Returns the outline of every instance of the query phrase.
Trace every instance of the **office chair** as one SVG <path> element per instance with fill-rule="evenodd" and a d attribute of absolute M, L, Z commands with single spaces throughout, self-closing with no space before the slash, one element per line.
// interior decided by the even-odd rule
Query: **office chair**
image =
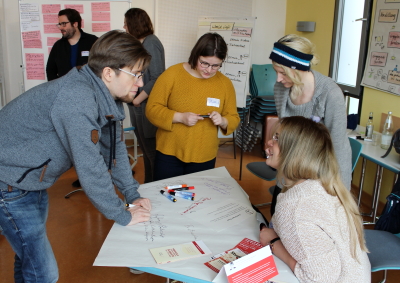
<path fill-rule="evenodd" d="M 251 173 L 262 179 L 267 181 L 271 181 L 275 180 L 277 172 L 275 169 L 269 166 L 263 161 L 261 162 L 252 162 L 247 164 L 246 167 Z M 277 115 L 266 115 L 264 119 L 263 132 L 263 136 L 262 149 L 264 152 L 267 147 L 267 142 L 271 139 L 276 122 L 279 120 Z M 266 206 L 271 204 L 271 202 L 264 203 L 253 205 L 256 207 Z M 270 190 L 274 188 L 276 186 L 272 186 Z"/>
<path fill-rule="evenodd" d="M 366 244 L 369 251 L 368 255 L 371 265 L 371 271 L 374 272 L 384 270 L 384 277 L 381 283 L 385 283 L 387 275 L 387 270 L 400 270 L 400 234 L 395 235 L 386 231 L 364 229 Z"/>
<path fill-rule="evenodd" d="M 137 163 L 138 157 L 142 156 L 142 154 L 138 155 L 137 152 L 137 144 L 138 146 L 137 138 L 134 132 L 135 127 L 127 127 L 129 128 L 124 128 L 124 133 L 131 132 L 133 133 L 133 138 L 134 142 L 133 145 L 130 145 L 126 147 L 129 148 L 134 147 L 134 153 L 132 157 L 132 155 L 128 153 L 128 157 L 132 160 L 131 169 L 132 170 L 135 166 Z M 70 192 L 64 196 L 67 199 L 73 194 L 77 192 L 84 191 L 82 188 L 80 188 Z"/>

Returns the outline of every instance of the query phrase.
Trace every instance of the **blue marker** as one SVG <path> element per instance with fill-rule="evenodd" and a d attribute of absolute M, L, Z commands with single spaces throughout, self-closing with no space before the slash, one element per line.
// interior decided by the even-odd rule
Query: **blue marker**
<path fill-rule="evenodd" d="M 192 197 L 195 197 L 195 193 L 188 192 L 184 191 L 180 191 L 168 190 L 168 193 L 172 195 L 181 196 L 179 195 L 184 195 Z"/>
<path fill-rule="evenodd" d="M 160 193 L 173 202 L 176 202 L 177 201 L 174 197 L 163 190 L 160 190 Z"/>
<path fill-rule="evenodd" d="M 174 195 L 177 197 L 178 197 L 189 200 L 194 201 L 194 197 L 186 195 L 176 194 Z"/>
<path fill-rule="evenodd" d="M 189 200 L 194 200 L 194 196 L 182 194 L 182 192 L 173 192 L 175 193 L 170 193 L 171 195 L 182 198 Z"/>

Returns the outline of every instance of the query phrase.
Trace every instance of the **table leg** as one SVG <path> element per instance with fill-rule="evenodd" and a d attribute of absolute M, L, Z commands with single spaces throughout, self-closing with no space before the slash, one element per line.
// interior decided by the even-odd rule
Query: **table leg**
<path fill-rule="evenodd" d="M 376 222 L 377 208 L 378 210 L 379 199 L 381 187 L 383 172 L 383 167 L 379 166 L 379 177 L 377 189 L 376 198 L 374 206 L 374 209 L 372 222 L 375 224 Z"/>
<path fill-rule="evenodd" d="M 364 180 L 366 167 L 366 159 L 364 158 L 363 157 L 362 168 L 360 180 L 359 187 L 358 205 L 359 208 L 361 203 L 361 199 L 362 193 Z"/>
<path fill-rule="evenodd" d="M 364 222 L 364 225 L 376 224 L 376 217 L 379 200 L 379 196 L 381 187 L 383 172 L 383 167 L 378 165 L 377 166 L 375 181 L 373 192 L 373 198 L 371 206 L 371 212 L 368 214 L 362 214 L 365 216 L 372 217 L 372 221 L 367 222 Z"/>

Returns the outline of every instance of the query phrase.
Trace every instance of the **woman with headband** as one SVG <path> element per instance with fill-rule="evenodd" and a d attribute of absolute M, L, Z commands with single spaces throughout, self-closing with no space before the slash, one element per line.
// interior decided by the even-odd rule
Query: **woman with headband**
<path fill-rule="evenodd" d="M 346 132 L 347 124 L 347 117 L 345 103 L 343 94 L 341 90 L 331 78 L 325 76 L 318 72 L 311 69 L 311 66 L 318 63 L 314 45 L 308 39 L 293 34 L 285 36 L 276 42 L 269 58 L 272 60 L 273 67 L 277 74 L 277 80 L 274 89 L 274 97 L 279 118 L 291 116 L 302 116 L 324 124 L 328 129 L 332 138 L 335 154 L 339 164 L 341 177 L 345 186 L 350 190 L 351 186 L 351 149 Z M 271 212 L 273 215 L 277 195 L 280 191 L 281 186 L 278 182 L 273 199 L 273 204 L 271 208 Z"/>
<path fill-rule="evenodd" d="M 219 71 L 227 54 L 227 46 L 223 38 L 218 33 L 207 33 L 200 37 L 191 52 L 188 62 L 180 63 L 170 67 L 159 77 L 153 89 L 146 108 L 146 115 L 152 124 L 158 127 L 156 137 L 155 180 L 159 180 L 214 168 L 219 144 L 218 133 L 218 127 L 224 135 L 229 135 L 238 127 L 239 119 L 236 106 L 236 96 L 232 81 Z"/>

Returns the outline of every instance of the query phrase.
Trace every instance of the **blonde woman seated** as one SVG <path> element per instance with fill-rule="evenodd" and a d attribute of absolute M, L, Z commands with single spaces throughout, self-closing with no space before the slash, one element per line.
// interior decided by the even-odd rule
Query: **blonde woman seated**
<path fill-rule="evenodd" d="M 263 228 L 260 233 L 260 242 L 264 245 L 271 245 L 272 252 L 292 269 L 300 282 L 371 282 L 371 269 L 364 240 L 362 221 L 358 208 L 352 196 L 342 182 L 338 163 L 335 157 L 333 146 L 329 132 L 323 124 L 314 122 L 310 119 L 298 116 L 293 116 L 282 119 L 274 136 L 268 143 L 266 164 L 278 170 L 278 177 L 284 185 L 282 192 L 278 197 L 275 213 L 271 220 L 273 228 Z"/>

